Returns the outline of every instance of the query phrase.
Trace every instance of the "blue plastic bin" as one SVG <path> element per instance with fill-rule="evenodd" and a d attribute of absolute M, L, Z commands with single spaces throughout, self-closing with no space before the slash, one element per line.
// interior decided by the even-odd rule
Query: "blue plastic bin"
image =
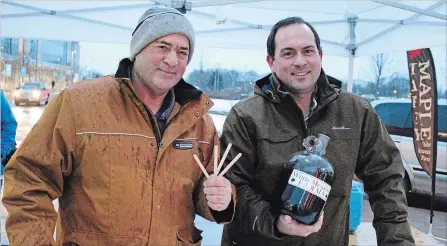
<path fill-rule="evenodd" d="M 349 231 L 350 233 L 354 233 L 357 229 L 361 222 L 362 213 L 363 207 L 363 184 L 359 182 L 353 180 L 352 185 L 352 189 L 350 197 L 350 206 L 349 227 Z"/>

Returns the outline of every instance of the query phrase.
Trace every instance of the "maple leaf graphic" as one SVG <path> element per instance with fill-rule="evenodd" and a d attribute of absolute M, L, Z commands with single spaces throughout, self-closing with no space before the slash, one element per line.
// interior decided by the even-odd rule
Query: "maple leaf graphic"
<path fill-rule="evenodd" d="M 415 49 L 417 50 L 413 50 L 409 51 L 410 58 L 413 59 L 417 57 L 421 52 L 421 49 Z"/>

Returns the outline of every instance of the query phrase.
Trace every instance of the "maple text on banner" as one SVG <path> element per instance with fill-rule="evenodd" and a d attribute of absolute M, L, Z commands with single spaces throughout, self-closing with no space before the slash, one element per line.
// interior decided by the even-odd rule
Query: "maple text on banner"
<path fill-rule="evenodd" d="M 433 58 L 429 48 L 407 51 L 408 62 L 410 78 L 410 92 L 412 104 L 413 131 L 414 129 L 413 139 L 416 155 L 423 169 L 433 178 L 436 168 L 437 142 L 437 116 L 438 112 L 437 107 L 437 92 L 435 68 Z"/>

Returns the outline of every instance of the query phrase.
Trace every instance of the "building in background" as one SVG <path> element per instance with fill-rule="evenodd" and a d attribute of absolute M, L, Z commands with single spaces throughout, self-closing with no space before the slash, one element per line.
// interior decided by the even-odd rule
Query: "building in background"
<path fill-rule="evenodd" d="M 78 81 L 80 68 L 79 66 L 80 54 L 80 47 L 79 42 L 44 40 L 37 40 L 10 38 L 1 38 L 0 47 L 1 51 L 0 56 L 0 86 L 5 90 L 13 90 L 24 82 L 29 81 L 43 81 L 49 88 L 53 79 L 56 83 L 56 88 L 61 88 L 68 84 Z"/>

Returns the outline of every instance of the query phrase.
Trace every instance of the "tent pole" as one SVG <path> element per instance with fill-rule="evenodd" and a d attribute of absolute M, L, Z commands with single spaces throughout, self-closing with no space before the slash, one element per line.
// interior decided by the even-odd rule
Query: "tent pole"
<path fill-rule="evenodd" d="M 347 48 L 349 51 L 349 61 L 348 76 L 347 91 L 349 92 L 353 92 L 353 82 L 354 62 L 355 52 L 357 47 L 356 46 L 356 39 L 355 30 L 356 24 L 358 17 L 354 15 L 353 16 L 349 16 L 347 19 L 349 26 L 349 36 L 350 40 L 349 45 L 348 44 Z"/>
<path fill-rule="evenodd" d="M 351 54 L 349 57 L 349 64 L 348 77 L 347 90 L 348 92 L 352 92 L 353 86 L 353 76 L 354 60 L 354 56 Z"/>

